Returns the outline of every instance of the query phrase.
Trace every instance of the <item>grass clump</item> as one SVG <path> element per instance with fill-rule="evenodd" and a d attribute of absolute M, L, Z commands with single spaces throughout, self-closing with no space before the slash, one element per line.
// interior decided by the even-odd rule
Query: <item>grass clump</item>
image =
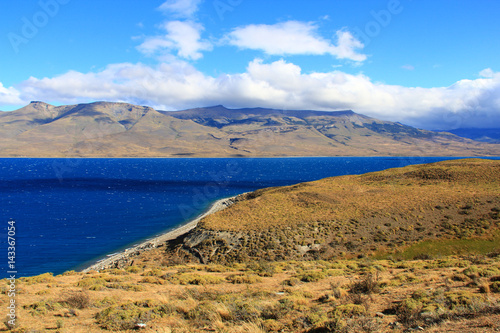
<path fill-rule="evenodd" d="M 251 271 L 262 277 L 271 277 L 275 274 L 276 270 L 275 266 L 271 263 L 267 261 L 261 260 L 260 261 L 247 264 L 247 270 Z"/>
<path fill-rule="evenodd" d="M 181 274 L 176 274 L 167 278 L 170 283 L 184 285 L 203 285 L 218 284 L 222 283 L 226 280 L 222 277 L 211 275 L 205 275 L 190 273 L 183 273 Z"/>
<path fill-rule="evenodd" d="M 54 311 L 63 308 L 63 305 L 53 300 L 48 300 L 46 301 L 41 301 L 33 303 L 32 304 L 23 306 L 23 309 L 27 310 L 32 316 L 42 316 L 47 315 L 48 312 Z"/>
<path fill-rule="evenodd" d="M 105 288 L 106 281 L 104 278 L 96 277 L 84 277 L 84 278 L 77 282 L 76 286 L 84 288 L 90 290 L 95 290 L 93 291 L 101 290 Z"/>
<path fill-rule="evenodd" d="M 134 329 L 137 323 L 145 323 L 155 317 L 154 308 L 146 307 L 140 302 L 131 303 L 127 303 L 116 306 L 112 306 L 96 314 L 95 318 L 97 322 L 102 328 L 110 330 L 123 330 Z"/>
<path fill-rule="evenodd" d="M 226 281 L 227 281 L 234 284 L 252 284 L 260 282 L 262 282 L 262 278 L 256 275 L 252 274 L 232 274 L 226 277 Z"/>
<path fill-rule="evenodd" d="M 52 273 L 45 273 L 40 275 L 31 277 L 23 277 L 19 279 L 22 282 L 27 285 L 30 285 L 44 283 L 51 283 L 55 281 L 54 277 Z"/>
<path fill-rule="evenodd" d="M 322 271 L 306 271 L 302 273 L 301 273 L 296 276 L 300 281 L 305 282 L 316 282 L 326 277 L 326 274 Z"/>

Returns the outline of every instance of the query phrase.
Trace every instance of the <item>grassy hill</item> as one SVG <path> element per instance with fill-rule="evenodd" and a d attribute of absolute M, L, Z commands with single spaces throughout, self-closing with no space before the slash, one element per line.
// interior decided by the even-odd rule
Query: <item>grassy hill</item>
<path fill-rule="evenodd" d="M 349 110 L 328 112 L 308 110 L 279 110 L 258 108 L 232 109 L 218 106 L 171 112 L 155 110 L 149 107 L 120 103 L 99 102 L 87 104 L 56 106 L 36 101 L 18 110 L 0 113 L 0 157 L 28 156 L 33 157 L 215 157 L 334 156 L 500 156 L 500 144 L 482 143 L 448 133 L 427 131 L 396 123 L 374 119 Z"/>
<path fill-rule="evenodd" d="M 423 329 L 427 332 L 494 332 L 500 329 L 500 161 L 467 159 L 412 166 L 355 176 L 336 177 L 292 186 L 259 190 L 239 197 L 235 204 L 202 220 L 196 229 L 159 247 L 137 254 L 109 269 L 85 273 L 67 272 L 56 277 L 49 273 L 17 280 L 18 325 L 11 332 L 105 332 L 109 331 L 132 332 L 139 329 L 145 332 L 296 332 L 307 333 L 330 332 L 404 332 Z M 3 280 L 0 305 L 6 307 L 9 301 L 7 281 Z"/>
<path fill-rule="evenodd" d="M 471 159 L 465 160 L 446 161 L 432 164 L 411 166 L 361 175 L 337 177 L 285 187 L 263 189 L 245 195 L 234 205 L 202 220 L 198 227 L 174 244 L 170 255 L 189 261 L 227 263 L 235 261 L 244 262 L 251 260 L 330 259 L 340 257 L 354 257 L 391 249 L 427 239 L 448 238 L 463 238 L 488 235 L 499 226 L 500 192 L 500 161 Z"/>

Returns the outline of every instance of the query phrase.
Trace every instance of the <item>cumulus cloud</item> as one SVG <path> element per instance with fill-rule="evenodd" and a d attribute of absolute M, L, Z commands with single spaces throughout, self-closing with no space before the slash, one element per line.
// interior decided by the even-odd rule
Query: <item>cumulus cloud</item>
<path fill-rule="evenodd" d="M 216 77 L 205 75 L 186 61 L 177 61 L 152 67 L 141 64 L 124 63 L 111 65 L 99 72 L 83 73 L 72 71 L 53 78 L 31 78 L 12 88 L 0 88 L 0 104 L 16 98 L 23 101 L 38 100 L 58 101 L 62 103 L 88 102 L 94 100 L 120 101 L 152 106 L 158 109 L 172 110 L 220 104 L 230 107 L 252 107 L 257 106 L 281 109 L 305 109 L 332 110 L 351 109 L 356 112 L 384 120 L 397 121 L 419 127 L 431 129 L 449 129 L 461 127 L 493 127 L 500 123 L 500 73 L 485 71 L 480 78 L 473 80 L 461 80 L 448 87 L 422 88 L 411 88 L 374 82 L 363 74 L 348 74 L 341 71 L 305 73 L 295 64 L 281 60 L 269 63 L 256 59 L 249 63 L 244 73 L 226 74 Z"/>
<path fill-rule="evenodd" d="M 6 89 L 0 81 L 0 102 L 1 104 L 10 105 L 16 105 L 23 104 L 23 102 L 21 98 L 20 97 L 20 92 L 16 89 L 12 87 L 7 88 Z"/>
<path fill-rule="evenodd" d="M 490 68 L 489 68 L 482 70 L 479 74 L 479 76 L 486 78 L 493 78 L 495 75 L 494 71 Z"/>
<path fill-rule="evenodd" d="M 318 28 L 315 24 L 295 21 L 288 21 L 271 25 L 262 24 L 256 25 L 254 24 L 236 28 L 228 35 L 226 39 L 229 44 L 244 49 L 248 49 L 261 50 L 270 55 L 297 55 L 301 54 L 318 55 L 322 55 L 329 54 L 339 59 L 348 59 L 361 62 L 367 59 L 366 55 L 355 52 L 357 49 L 361 49 L 365 46 L 348 31 L 344 30 L 340 30 L 336 32 L 337 45 L 333 44 L 331 40 L 325 39 L 318 34 Z"/>
<path fill-rule="evenodd" d="M 201 0 L 166 0 L 159 8 L 160 10 L 168 14 L 171 14 L 179 18 L 191 18 L 198 10 Z"/>
<path fill-rule="evenodd" d="M 168 21 L 163 24 L 162 27 L 166 32 L 166 34 L 161 36 L 149 37 L 141 44 L 136 48 L 142 53 L 148 55 L 158 55 L 161 59 L 165 54 L 169 54 L 176 51 L 178 56 L 185 59 L 197 60 L 203 57 L 202 51 L 208 51 L 212 49 L 211 43 L 201 39 L 201 33 L 204 29 L 201 24 L 190 21 L 186 22 L 182 21 Z"/>
<path fill-rule="evenodd" d="M 402 66 L 401 67 L 401 68 L 406 70 L 411 71 L 415 70 L 415 67 L 412 65 L 407 64 Z"/>

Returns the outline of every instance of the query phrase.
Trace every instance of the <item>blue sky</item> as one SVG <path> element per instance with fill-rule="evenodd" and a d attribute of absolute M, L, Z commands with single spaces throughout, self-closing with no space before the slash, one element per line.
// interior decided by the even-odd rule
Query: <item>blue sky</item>
<path fill-rule="evenodd" d="M 222 104 L 228 107 L 270 107 L 280 109 L 352 110 L 374 117 L 431 129 L 447 129 L 459 127 L 500 127 L 500 25 L 498 18 L 500 2 L 492 0 L 471 1 L 389 0 L 357 1 L 329 0 L 294 1 L 232 0 L 168 0 L 132 1 L 27 0 L 20 2 L 6 1 L 0 2 L 0 110 L 14 110 L 34 100 L 42 100 L 56 105 L 91 102 L 99 100 L 128 102 L 168 110 Z"/>

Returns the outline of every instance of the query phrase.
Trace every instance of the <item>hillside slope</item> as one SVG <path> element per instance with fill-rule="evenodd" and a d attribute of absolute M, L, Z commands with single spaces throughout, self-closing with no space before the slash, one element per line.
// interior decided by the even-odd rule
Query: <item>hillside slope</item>
<path fill-rule="evenodd" d="M 341 256 L 353 257 L 390 249 L 428 239 L 461 238 L 486 235 L 500 226 L 500 161 L 490 160 L 468 159 L 405 167 L 361 175 L 337 177 L 285 187 L 263 189 L 241 196 L 233 206 L 209 216 L 201 221 L 197 228 L 175 242 L 170 243 L 165 255 L 173 260 L 208 263 L 212 262 L 221 263 L 244 262 L 258 260 L 329 259 Z"/>
<path fill-rule="evenodd" d="M 500 155 L 500 144 L 487 144 L 459 137 L 450 133 L 426 131 L 401 124 L 378 120 L 348 110 L 328 112 L 305 110 L 290 111 L 258 108 L 248 109 L 229 109 L 219 106 L 171 112 L 155 110 L 151 108 L 123 103 L 98 102 L 94 103 L 62 106 L 54 106 L 41 102 L 33 102 L 19 110 L 0 113 L 0 156 L 7 157 L 27 156 L 34 157 L 228 157 L 321 156 L 479 156 Z"/>

